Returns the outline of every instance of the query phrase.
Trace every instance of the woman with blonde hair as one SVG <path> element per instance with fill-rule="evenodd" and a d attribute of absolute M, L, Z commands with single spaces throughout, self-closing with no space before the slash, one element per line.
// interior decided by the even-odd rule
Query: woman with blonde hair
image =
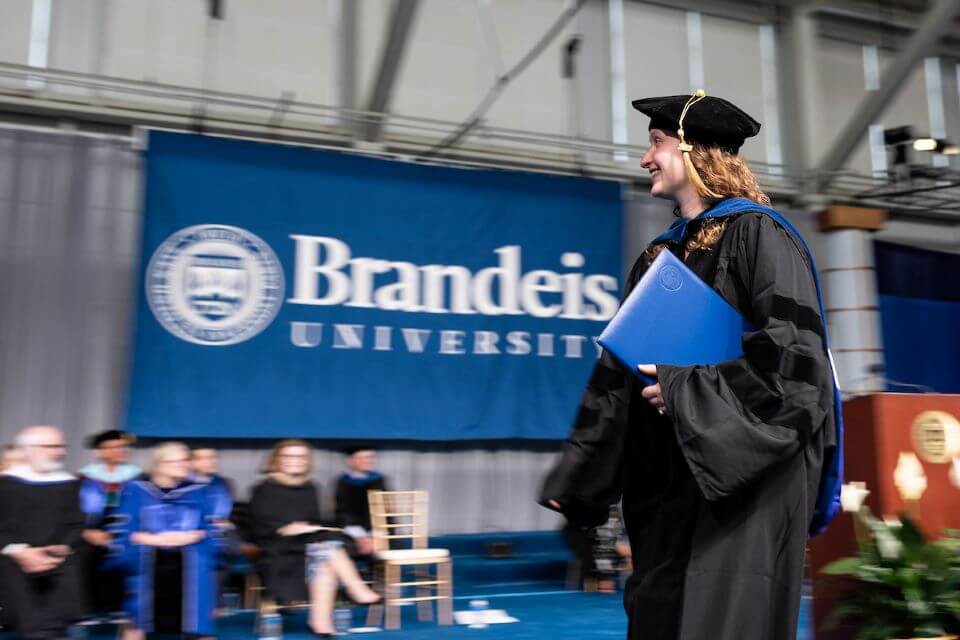
<path fill-rule="evenodd" d="M 153 447 L 147 477 L 131 480 L 124 485 L 110 530 L 113 535 L 113 561 L 126 572 L 126 597 L 125 608 L 133 623 L 123 632 L 123 640 L 137 640 L 152 632 L 181 633 L 209 637 L 215 634 L 213 614 L 216 598 L 216 560 L 220 545 L 218 533 L 212 524 L 212 508 L 204 486 L 190 481 L 190 451 L 183 443 L 167 442 Z"/>
<path fill-rule="evenodd" d="M 722 363 L 691 366 L 637 362 L 632 372 L 603 352 L 589 381 L 576 422 L 559 461 L 546 479 L 540 502 L 588 526 L 602 523 L 609 505 L 620 499 L 635 566 L 624 595 L 631 639 L 791 640 L 795 637 L 807 538 L 823 529 L 836 511 L 841 469 L 839 400 L 827 347 L 824 314 L 816 272 L 808 247 L 792 225 L 773 209 L 738 150 L 746 139 L 757 134 L 761 125 L 731 102 L 698 93 L 636 100 L 633 107 L 650 117 L 649 146 L 640 163 L 651 173 L 651 195 L 673 201 L 679 219 L 640 255 L 625 285 L 628 294 L 661 251 L 670 251 L 725 299 L 755 328 L 742 333 L 743 356 Z M 712 328 L 706 325 L 695 339 L 707 339 Z M 655 382 L 641 382 L 638 372 Z"/>
<path fill-rule="evenodd" d="M 319 504 L 319 489 L 311 478 L 313 453 L 309 444 L 301 440 L 283 440 L 273 447 L 264 469 L 266 478 L 253 489 L 250 505 L 250 517 L 256 542 L 263 550 L 261 570 L 268 594 L 280 604 L 310 603 L 309 627 L 316 635 L 325 636 L 334 633 L 332 614 L 338 584 L 343 584 L 348 595 L 359 604 L 372 604 L 380 597 L 366 586 L 343 547 L 346 540 L 343 534 L 324 526 Z M 313 544 L 319 545 L 320 556 L 307 559 L 307 547 Z"/>

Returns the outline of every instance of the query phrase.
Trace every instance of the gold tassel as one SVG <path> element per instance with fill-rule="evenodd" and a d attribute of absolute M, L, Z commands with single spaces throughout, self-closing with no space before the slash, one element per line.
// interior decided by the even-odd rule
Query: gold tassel
<path fill-rule="evenodd" d="M 685 141 L 683 125 L 683 121 L 689 108 L 697 102 L 706 97 L 704 89 L 698 89 L 685 105 L 678 120 L 678 135 L 680 139 L 679 149 L 682 153 L 685 170 L 698 195 L 702 198 L 721 198 L 723 197 L 709 189 L 704 183 L 695 168 L 690 157 L 690 153 L 694 147 Z"/>
<path fill-rule="evenodd" d="M 723 198 L 719 195 L 708 188 L 703 182 L 692 162 L 689 151 L 684 151 L 682 154 L 686 172 L 698 195 L 702 198 Z"/>

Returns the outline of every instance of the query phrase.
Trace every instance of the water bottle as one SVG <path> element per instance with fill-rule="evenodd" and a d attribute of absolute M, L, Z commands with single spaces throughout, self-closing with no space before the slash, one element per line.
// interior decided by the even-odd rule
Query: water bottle
<path fill-rule="evenodd" d="M 224 615 L 234 615 L 240 610 L 240 594 L 236 592 L 229 592 L 223 594 L 222 598 L 223 610 Z"/>
<path fill-rule="evenodd" d="M 338 635 L 344 635 L 349 634 L 352 626 L 352 612 L 349 608 L 343 607 L 335 608 L 333 615 L 333 620 L 335 632 Z"/>
<path fill-rule="evenodd" d="M 282 640 L 283 635 L 282 626 L 282 619 L 280 614 L 275 611 L 270 611 L 263 614 L 260 619 L 259 630 L 259 640 Z"/>
<path fill-rule="evenodd" d="M 489 604 L 487 600 L 471 600 L 469 603 L 469 608 L 472 613 L 473 611 L 472 623 L 467 627 L 478 629 L 483 628 L 487 628 L 488 624 L 486 621 L 487 610 Z"/>
<path fill-rule="evenodd" d="M 74 624 L 67 629 L 67 637 L 71 640 L 86 640 L 88 637 L 87 626 L 80 624 Z"/>

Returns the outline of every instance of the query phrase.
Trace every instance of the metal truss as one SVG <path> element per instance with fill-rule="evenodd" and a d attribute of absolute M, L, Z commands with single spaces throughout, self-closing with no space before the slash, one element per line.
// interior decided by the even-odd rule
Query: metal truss
<path fill-rule="evenodd" d="M 457 122 L 333 107 L 281 98 L 275 99 L 0 63 L 0 119 L 57 127 L 67 123 L 73 132 L 96 131 L 127 135 L 137 127 L 151 127 L 297 144 L 406 161 L 466 167 L 503 168 L 614 180 L 642 188 L 650 182 L 639 163 L 646 147 L 613 144 L 607 141 L 477 124 L 470 138 L 425 160 L 421 156 L 457 130 L 461 123 Z M 894 216 L 960 223 L 960 173 L 946 169 L 915 170 L 908 183 L 890 176 L 871 177 L 844 171 L 831 173 L 830 187 L 821 193 L 809 193 L 803 188 L 814 182 L 809 175 L 792 175 L 784 165 L 750 162 L 765 191 L 781 203 L 797 206 L 830 202 L 883 207 Z M 356 133 L 371 123 L 382 123 L 383 137 L 376 143 L 365 142 Z"/>

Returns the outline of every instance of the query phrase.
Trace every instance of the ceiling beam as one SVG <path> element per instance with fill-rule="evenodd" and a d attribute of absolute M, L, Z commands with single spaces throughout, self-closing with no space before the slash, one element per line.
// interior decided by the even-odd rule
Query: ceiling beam
<path fill-rule="evenodd" d="M 419 4 L 419 0 L 394 0 L 394 5 L 376 77 L 366 111 L 376 113 L 386 112 L 404 53 L 407 47 L 409 36 Z M 364 127 L 364 139 L 370 141 L 377 140 L 380 136 L 383 121 L 379 118 L 372 118 Z"/>
<path fill-rule="evenodd" d="M 944 34 L 953 27 L 955 18 L 960 11 L 960 0 L 934 0 L 917 29 L 882 75 L 879 88 L 867 94 L 862 100 L 819 164 L 820 173 L 815 180 L 814 191 L 821 191 L 830 184 L 832 178 L 830 174 L 841 169 L 862 140 L 868 128 L 881 114 L 898 92 L 915 66 L 934 49 Z"/>

